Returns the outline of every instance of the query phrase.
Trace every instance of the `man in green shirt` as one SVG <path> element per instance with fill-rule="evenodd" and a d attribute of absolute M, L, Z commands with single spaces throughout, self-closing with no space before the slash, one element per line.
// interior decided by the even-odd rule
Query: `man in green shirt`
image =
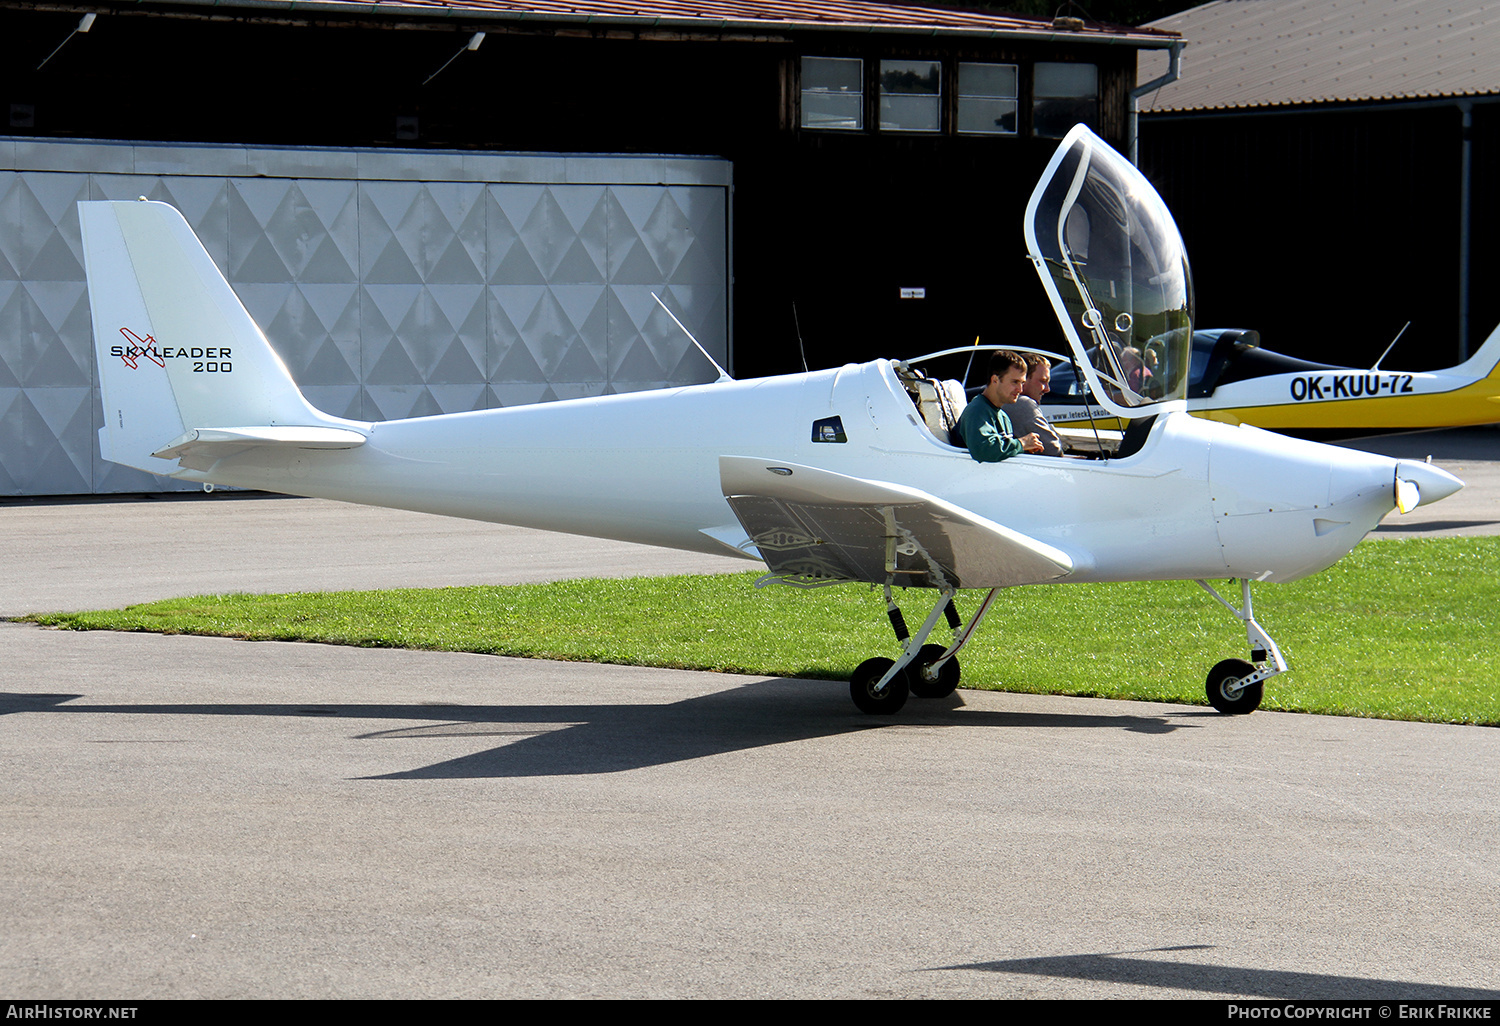
<path fill-rule="evenodd" d="M 1014 436 L 1010 420 L 1000 407 L 1017 401 L 1026 378 L 1025 362 L 1018 354 L 1007 350 L 997 350 L 992 356 L 989 367 L 989 381 L 984 391 L 973 399 L 960 417 L 957 429 L 974 459 L 980 462 L 999 462 L 1023 452 L 1043 453 L 1043 444 L 1037 434 L 1031 433 L 1019 438 Z"/>

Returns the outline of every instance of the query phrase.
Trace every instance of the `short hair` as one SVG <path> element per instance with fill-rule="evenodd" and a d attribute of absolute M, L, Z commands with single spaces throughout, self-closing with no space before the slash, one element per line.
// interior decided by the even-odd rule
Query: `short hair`
<path fill-rule="evenodd" d="M 1031 353 L 1026 353 L 1024 357 L 1027 376 L 1030 377 L 1039 366 L 1051 367 L 1050 360 L 1046 357 L 1039 354 Z"/>
<path fill-rule="evenodd" d="M 998 377 L 1003 378 L 1009 369 L 1013 367 L 1021 370 L 1023 374 L 1027 372 L 1026 361 L 1018 354 L 1009 350 L 996 350 L 991 357 L 988 370 L 990 377 Z"/>

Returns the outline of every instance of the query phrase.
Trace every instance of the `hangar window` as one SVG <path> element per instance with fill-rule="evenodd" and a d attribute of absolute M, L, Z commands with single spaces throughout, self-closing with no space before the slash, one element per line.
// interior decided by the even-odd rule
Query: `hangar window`
<path fill-rule="evenodd" d="M 863 61 L 859 59 L 803 57 L 801 61 L 801 127 L 816 129 L 859 130 L 864 127 Z"/>
<path fill-rule="evenodd" d="M 963 63 L 958 64 L 957 131 L 961 133 L 1012 135 L 1017 134 L 1018 94 L 1018 69 L 1015 64 Z"/>
<path fill-rule="evenodd" d="M 941 62 L 934 60 L 882 60 L 880 64 L 880 129 L 890 131 L 937 132 L 941 127 Z"/>
<path fill-rule="evenodd" d="M 1097 131 L 1099 118 L 1098 85 L 1097 67 L 1093 64 L 1037 62 L 1034 74 L 1033 128 L 1036 136 L 1046 138 L 1062 138 L 1075 124 L 1082 123 Z"/>

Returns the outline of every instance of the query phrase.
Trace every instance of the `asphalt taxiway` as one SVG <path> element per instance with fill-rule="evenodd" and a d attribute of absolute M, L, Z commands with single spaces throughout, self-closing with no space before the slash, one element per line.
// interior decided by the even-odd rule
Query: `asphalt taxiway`
<path fill-rule="evenodd" d="M 963 691 L 882 721 L 854 712 L 844 684 L 473 656 L 129 634 L 59 632 L 0 622 L 0 822 L 1 994 L 17 998 L 320 997 L 1200 997 L 1500 1000 L 1500 730 L 1267 713 L 1227 719 L 1204 708 Z M 206 499 L 0 505 L 9 550 L 0 613 L 100 606 L 190 592 L 360 587 L 748 568 L 753 564 L 301 500 L 210 497 Z M 1474 509 L 1447 513 L 1424 533 L 1463 533 L 1500 520 L 1469 472 Z"/>

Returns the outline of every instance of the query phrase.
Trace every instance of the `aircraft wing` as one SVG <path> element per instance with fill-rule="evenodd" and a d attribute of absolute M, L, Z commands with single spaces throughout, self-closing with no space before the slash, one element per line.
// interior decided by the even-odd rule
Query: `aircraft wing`
<path fill-rule="evenodd" d="M 983 588 L 1039 583 L 1065 577 L 1074 567 L 1068 554 L 920 490 L 892 483 L 857 478 L 811 467 L 751 457 L 720 456 L 721 491 L 774 575 L 805 583 L 839 581 L 884 583 L 889 575 L 900 586 Z"/>

